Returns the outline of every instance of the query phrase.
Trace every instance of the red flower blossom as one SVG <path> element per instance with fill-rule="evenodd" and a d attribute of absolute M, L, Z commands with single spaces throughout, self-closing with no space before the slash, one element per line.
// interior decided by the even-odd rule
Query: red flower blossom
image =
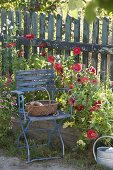
<path fill-rule="evenodd" d="M 99 100 L 95 102 L 93 106 L 100 106 L 102 103 L 103 102 Z"/>
<path fill-rule="evenodd" d="M 22 50 L 21 50 L 18 52 L 18 56 L 23 57 L 25 52 Z"/>
<path fill-rule="evenodd" d="M 14 42 L 7 44 L 6 47 L 9 48 L 16 46 L 16 43 Z"/>
<path fill-rule="evenodd" d="M 73 106 L 75 105 L 75 98 L 73 97 L 72 96 L 69 100 L 69 104 Z"/>
<path fill-rule="evenodd" d="M 38 45 L 39 48 L 46 47 L 47 46 L 46 42 L 43 43 Z"/>
<path fill-rule="evenodd" d="M 85 109 L 85 106 L 83 105 L 76 105 L 75 108 L 75 110 L 79 112 L 80 111 L 81 111 Z"/>
<path fill-rule="evenodd" d="M 40 55 L 43 56 L 47 56 L 47 52 L 44 50 L 42 51 L 41 51 Z"/>
<path fill-rule="evenodd" d="M 88 77 L 82 77 L 81 79 L 81 83 L 84 84 L 86 84 L 88 81 L 89 80 Z"/>
<path fill-rule="evenodd" d="M 73 89 L 74 88 L 74 84 L 70 84 L 69 87 L 69 89 Z"/>
<path fill-rule="evenodd" d="M 34 39 L 34 34 L 26 34 L 24 37 L 27 39 L 32 40 L 30 39 Z"/>
<path fill-rule="evenodd" d="M 12 83 L 13 80 L 12 79 L 10 74 L 8 72 L 6 75 L 7 80 L 4 84 L 5 88 L 6 87 L 11 83 Z"/>
<path fill-rule="evenodd" d="M 82 70 L 82 64 L 80 63 L 78 63 L 73 65 L 69 68 L 77 72 L 81 72 Z"/>
<path fill-rule="evenodd" d="M 49 61 L 52 65 L 55 61 L 55 57 L 53 56 L 48 56 L 48 63 Z"/>
<path fill-rule="evenodd" d="M 91 83 L 95 85 L 96 84 L 98 84 L 98 80 L 97 79 L 93 79 L 92 81 L 91 79 Z"/>
<path fill-rule="evenodd" d="M 61 63 L 57 63 L 54 65 L 54 69 L 59 73 L 62 74 L 63 72 L 63 67 Z"/>
<path fill-rule="evenodd" d="M 90 66 L 88 70 L 88 72 L 92 73 L 93 74 L 97 73 L 96 72 L 96 69 L 92 66 Z"/>
<path fill-rule="evenodd" d="M 96 111 L 100 109 L 101 108 L 97 105 L 95 105 L 90 108 L 90 112 Z"/>
<path fill-rule="evenodd" d="M 75 47 L 73 50 L 73 54 L 75 55 L 79 55 L 81 53 L 81 49 L 79 47 Z"/>
<path fill-rule="evenodd" d="M 87 132 L 87 138 L 90 140 L 99 138 L 98 137 L 98 133 L 93 129 L 89 129 Z"/>

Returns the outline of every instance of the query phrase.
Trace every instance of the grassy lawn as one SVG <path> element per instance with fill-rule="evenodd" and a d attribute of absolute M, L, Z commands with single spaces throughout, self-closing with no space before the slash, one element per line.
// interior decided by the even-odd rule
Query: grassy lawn
<path fill-rule="evenodd" d="M 97 164 L 94 159 L 92 154 L 92 150 L 90 151 L 81 151 L 79 150 L 73 151 L 70 149 L 65 148 L 65 155 L 64 159 L 53 160 L 54 162 L 65 166 L 74 167 L 75 169 L 76 170 L 106 170 L 109 169 L 102 166 L 98 165 Z M 4 141 L 1 146 L 0 152 L 0 156 L 4 156 L 17 157 L 21 159 L 19 160 L 25 161 L 26 159 L 25 152 L 26 154 L 25 150 L 21 150 L 16 147 L 16 142 L 17 142 L 15 133 L 14 135 L 12 132 L 7 138 L 9 140 L 4 140 Z M 57 155 L 59 154 L 59 151 L 57 147 L 51 151 L 46 148 L 43 148 L 33 149 L 32 153 L 34 158 L 39 152 L 38 156 L 48 155 L 47 156 L 51 155 L 51 153 Z M 46 160 L 45 163 L 46 165 Z"/>

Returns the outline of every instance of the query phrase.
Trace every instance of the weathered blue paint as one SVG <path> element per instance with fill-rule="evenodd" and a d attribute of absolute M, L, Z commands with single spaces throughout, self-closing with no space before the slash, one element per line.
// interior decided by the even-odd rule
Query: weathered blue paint
<path fill-rule="evenodd" d="M 103 45 L 107 45 L 108 44 L 108 40 L 109 26 L 109 22 L 108 18 L 104 17 L 103 19 L 102 30 L 102 43 Z M 101 57 L 101 74 L 100 75 L 102 81 L 103 79 L 103 82 L 106 78 L 107 74 L 107 55 L 106 54 L 102 54 Z"/>

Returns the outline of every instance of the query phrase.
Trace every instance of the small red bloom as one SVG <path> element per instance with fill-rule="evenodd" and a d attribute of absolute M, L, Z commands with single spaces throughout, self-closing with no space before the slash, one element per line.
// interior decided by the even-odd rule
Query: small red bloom
<path fill-rule="evenodd" d="M 79 55 L 81 53 L 81 49 L 79 47 L 75 47 L 73 50 L 73 54 L 75 55 Z"/>
<path fill-rule="evenodd" d="M 48 63 L 49 61 L 52 65 L 55 61 L 55 57 L 53 56 L 48 56 Z"/>
<path fill-rule="evenodd" d="M 98 84 L 98 80 L 97 79 L 93 79 L 92 81 L 91 79 L 91 83 L 95 85 L 96 84 Z"/>
<path fill-rule="evenodd" d="M 57 63 L 54 65 L 54 69 L 59 73 L 62 74 L 63 72 L 63 67 L 61 63 Z"/>
<path fill-rule="evenodd" d="M 69 87 L 69 89 L 73 89 L 74 88 L 74 84 L 70 84 Z"/>
<path fill-rule="evenodd" d="M 87 138 L 90 140 L 99 138 L 98 137 L 98 133 L 93 129 L 89 129 L 87 132 Z"/>
<path fill-rule="evenodd" d="M 73 106 L 74 106 L 75 102 L 75 98 L 73 97 L 72 96 L 69 100 L 69 104 Z"/>
<path fill-rule="evenodd" d="M 47 56 L 47 52 L 44 50 L 42 51 L 41 51 L 40 55 L 43 56 Z"/>
<path fill-rule="evenodd" d="M 75 110 L 79 112 L 80 111 L 81 111 L 85 109 L 85 106 L 83 105 L 76 105 L 75 108 Z"/>
<path fill-rule="evenodd" d="M 88 70 L 88 72 L 92 73 L 93 74 L 97 73 L 96 72 L 96 69 L 92 66 L 90 66 Z"/>
<path fill-rule="evenodd" d="M 96 111 L 100 109 L 101 108 L 97 105 L 93 105 L 90 109 L 90 112 Z"/>
<path fill-rule="evenodd" d="M 16 43 L 14 42 L 7 44 L 6 47 L 9 48 L 16 46 Z"/>
<path fill-rule="evenodd" d="M 93 106 L 99 106 L 103 103 L 101 102 L 103 101 L 99 100 L 95 102 Z"/>
<path fill-rule="evenodd" d="M 82 70 L 82 64 L 80 63 L 78 63 L 73 65 L 69 68 L 72 70 L 73 70 L 77 72 L 81 72 Z"/>
<path fill-rule="evenodd" d="M 82 77 L 81 79 L 81 83 L 84 84 L 86 84 L 88 81 L 89 80 L 88 77 Z"/>
<path fill-rule="evenodd" d="M 22 50 L 21 49 L 18 53 L 19 58 L 20 57 L 23 57 L 25 52 Z"/>
<path fill-rule="evenodd" d="M 30 39 L 34 39 L 34 34 L 26 34 L 24 37 L 27 39 L 32 40 Z"/>
<path fill-rule="evenodd" d="M 47 46 L 46 42 L 43 43 L 38 45 L 39 48 L 46 47 Z"/>

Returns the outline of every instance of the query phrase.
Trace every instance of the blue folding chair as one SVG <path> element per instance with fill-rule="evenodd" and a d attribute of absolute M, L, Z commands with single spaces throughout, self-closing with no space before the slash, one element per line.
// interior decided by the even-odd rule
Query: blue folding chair
<path fill-rule="evenodd" d="M 62 136 L 60 132 L 60 128 L 64 119 L 69 118 L 71 117 L 72 109 L 72 107 L 69 108 L 69 113 L 66 113 L 57 109 L 56 114 L 45 116 L 29 116 L 29 115 L 25 110 L 25 102 L 24 95 L 28 92 L 34 92 L 42 90 L 46 90 L 45 89 L 51 92 L 51 101 L 52 99 L 53 101 L 55 92 L 61 90 L 68 90 L 66 89 L 57 89 L 55 85 L 55 77 L 54 70 L 52 69 L 47 69 L 43 70 L 27 70 L 17 71 L 16 74 L 16 90 L 10 92 L 17 95 L 18 103 L 18 113 L 20 121 L 21 129 L 21 133 L 19 134 L 18 141 L 18 147 L 23 148 L 23 147 L 26 148 L 27 152 L 27 161 L 28 163 L 36 160 L 45 160 L 59 158 L 60 156 L 60 158 L 64 156 L 64 142 Z M 43 157 L 31 158 L 31 150 L 30 150 L 32 146 L 30 146 L 27 133 L 29 132 L 30 128 L 30 124 L 37 121 L 47 121 L 45 120 L 50 121 L 48 120 L 53 121 L 53 128 L 49 129 L 44 129 L 45 131 L 47 130 L 49 131 L 48 135 L 48 139 L 47 146 L 50 146 L 52 139 L 55 134 L 57 134 L 60 140 L 61 146 L 61 155 L 56 157 L 52 156 L 48 157 Z M 24 136 L 24 140 L 25 144 L 24 147 L 21 143 L 21 141 Z"/>

